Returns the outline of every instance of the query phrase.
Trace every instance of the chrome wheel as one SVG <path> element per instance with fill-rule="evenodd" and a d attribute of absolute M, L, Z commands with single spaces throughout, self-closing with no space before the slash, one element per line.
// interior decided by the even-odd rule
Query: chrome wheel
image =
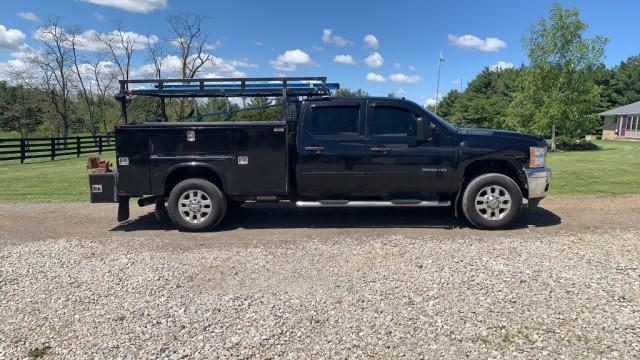
<path fill-rule="evenodd" d="M 203 222 L 211 215 L 212 209 L 212 203 L 210 197 L 204 192 L 200 190 L 188 190 L 181 194 L 178 201 L 178 210 L 183 219 L 192 224 L 198 224 Z"/>
<path fill-rule="evenodd" d="M 511 210 L 512 204 L 511 196 L 505 188 L 495 185 L 491 185 L 483 188 L 479 191 L 475 199 L 475 208 L 480 215 L 486 219 L 491 220 L 499 220 L 504 218 L 509 212 Z"/>

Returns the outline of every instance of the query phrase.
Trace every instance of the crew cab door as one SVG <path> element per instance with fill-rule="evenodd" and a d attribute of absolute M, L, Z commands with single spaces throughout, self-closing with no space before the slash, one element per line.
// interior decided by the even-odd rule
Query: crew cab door
<path fill-rule="evenodd" d="M 307 103 L 304 109 L 302 120 L 298 124 L 297 133 L 296 178 L 297 192 L 300 196 L 326 199 L 337 198 L 347 198 L 360 195 L 364 192 L 364 168 L 366 155 L 364 131 L 364 114 L 365 102 L 358 100 L 332 100 L 330 101 L 314 101 Z"/>
<path fill-rule="evenodd" d="M 396 100 L 373 100 L 368 102 L 367 113 L 367 141 L 366 190 L 368 196 L 396 199 L 416 199 L 435 198 L 448 194 L 454 159 L 453 148 L 444 142 L 440 136 L 431 136 L 430 127 L 435 126 L 427 115 L 407 103 Z M 423 136 L 417 136 L 419 129 L 426 132 Z M 418 121 L 422 121 L 425 125 L 418 127 Z"/>

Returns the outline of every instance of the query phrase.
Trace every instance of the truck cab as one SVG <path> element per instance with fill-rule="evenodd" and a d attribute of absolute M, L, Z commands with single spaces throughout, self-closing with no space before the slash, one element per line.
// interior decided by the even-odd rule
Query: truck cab
<path fill-rule="evenodd" d="M 413 103 L 402 99 L 372 98 L 328 98 L 305 102 L 297 129 L 296 138 L 295 169 L 298 197 L 312 199 L 334 199 L 421 200 L 440 201 L 443 205 L 447 203 L 453 171 L 457 160 L 455 138 L 448 128 L 437 122 L 424 109 Z"/>
<path fill-rule="evenodd" d="M 116 153 L 118 166 L 113 197 L 119 204 L 118 220 L 128 219 L 129 198 L 137 198 L 140 206 L 155 204 L 157 218 L 170 220 L 183 230 L 200 231 L 214 228 L 223 220 L 226 213 L 248 201 L 292 202 L 301 207 L 452 207 L 456 216 L 461 212 L 470 223 L 478 228 L 497 229 L 508 227 L 517 220 L 526 198 L 529 206 L 536 206 L 548 194 L 551 172 L 546 166 L 546 142 L 541 137 L 500 130 L 457 128 L 413 102 L 403 99 L 367 97 L 348 98 L 331 96 L 326 78 L 262 78 L 236 80 L 241 84 L 231 86 L 228 79 L 196 79 L 140 80 L 136 82 L 157 82 L 154 88 L 130 90 L 121 80 L 123 106 L 126 110 L 126 97 L 132 94 L 162 96 L 168 88 L 174 96 L 202 97 L 243 95 L 268 96 L 283 92 L 283 115 L 280 121 L 224 122 L 189 122 L 129 124 L 116 127 Z M 171 81 L 180 83 L 172 88 Z"/>

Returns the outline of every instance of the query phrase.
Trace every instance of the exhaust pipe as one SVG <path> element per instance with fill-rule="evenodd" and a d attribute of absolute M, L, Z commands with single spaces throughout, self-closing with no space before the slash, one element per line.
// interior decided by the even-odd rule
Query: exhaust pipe
<path fill-rule="evenodd" d="M 155 204 L 156 196 L 148 196 L 150 197 L 145 197 L 139 198 L 137 202 L 139 207 L 142 207 L 150 205 Z"/>

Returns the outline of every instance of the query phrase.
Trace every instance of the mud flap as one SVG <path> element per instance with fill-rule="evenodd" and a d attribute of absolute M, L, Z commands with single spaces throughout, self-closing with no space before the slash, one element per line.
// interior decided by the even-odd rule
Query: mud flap
<path fill-rule="evenodd" d="M 540 205 L 538 204 L 544 199 L 542 198 L 536 198 L 534 199 L 528 199 L 527 206 L 529 208 L 536 208 Z"/>
<path fill-rule="evenodd" d="M 130 215 L 129 206 L 129 196 L 118 196 L 118 209 L 117 220 L 118 222 L 122 222 L 128 219 L 129 219 Z"/>

